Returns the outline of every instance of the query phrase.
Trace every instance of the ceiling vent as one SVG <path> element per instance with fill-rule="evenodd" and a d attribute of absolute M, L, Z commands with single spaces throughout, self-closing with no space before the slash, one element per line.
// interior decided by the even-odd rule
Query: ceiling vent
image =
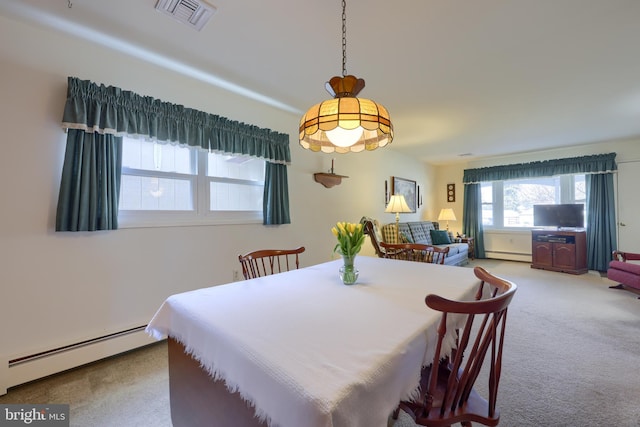
<path fill-rule="evenodd" d="M 206 23 L 216 11 L 215 7 L 201 0 L 158 0 L 155 9 L 169 15 L 175 19 L 192 27 L 199 31 Z"/>

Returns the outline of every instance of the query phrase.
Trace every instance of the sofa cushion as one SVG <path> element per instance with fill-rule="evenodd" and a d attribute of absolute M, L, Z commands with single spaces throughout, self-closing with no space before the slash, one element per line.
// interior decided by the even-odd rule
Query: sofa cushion
<path fill-rule="evenodd" d="M 619 283 L 631 288 L 640 289 L 640 275 L 627 271 L 614 268 L 609 268 L 607 272 L 607 277 L 611 280 Z"/>
<path fill-rule="evenodd" d="M 411 238 L 411 233 L 407 224 L 405 223 L 400 223 L 398 228 L 400 235 L 400 242 L 398 242 L 398 234 L 395 223 L 390 223 L 392 224 L 387 224 L 382 227 L 382 241 L 391 244 L 402 243 L 403 238 L 402 235 L 406 236 L 406 238 Z"/>
<path fill-rule="evenodd" d="M 449 252 L 447 256 L 451 256 L 455 255 L 459 253 L 468 253 L 469 247 L 468 249 L 468 244 L 464 243 L 450 243 L 452 244 L 442 245 L 440 246 L 444 246 L 449 247 Z"/>
<path fill-rule="evenodd" d="M 407 233 L 401 232 L 399 236 L 400 238 L 400 243 L 414 243 L 410 235 L 405 234 Z"/>
<path fill-rule="evenodd" d="M 434 245 L 443 245 L 450 244 L 452 243 L 446 230 L 430 230 L 431 238 Z"/>
<path fill-rule="evenodd" d="M 403 234 L 408 237 L 411 236 L 411 232 L 407 224 L 405 223 L 399 223 L 399 233 L 402 234 Z"/>
<path fill-rule="evenodd" d="M 422 229 L 426 236 L 426 239 L 425 244 L 433 244 L 431 237 L 430 231 L 436 229 L 437 229 L 432 222 L 428 221 L 423 221 L 418 223 L 422 228 Z"/>
<path fill-rule="evenodd" d="M 616 262 L 615 260 L 610 262 L 609 266 L 610 270 L 611 268 L 620 270 L 635 274 L 639 276 L 640 276 L 640 264 L 636 264 L 627 262 L 617 261 Z"/>
<path fill-rule="evenodd" d="M 396 228 L 395 224 L 384 224 L 381 229 L 382 233 L 382 241 L 386 242 L 387 243 L 397 243 L 396 240 Z"/>
<path fill-rule="evenodd" d="M 412 236 L 413 242 L 423 244 L 431 244 L 432 239 L 428 232 L 421 222 L 411 222 L 406 224 L 408 227 Z"/>

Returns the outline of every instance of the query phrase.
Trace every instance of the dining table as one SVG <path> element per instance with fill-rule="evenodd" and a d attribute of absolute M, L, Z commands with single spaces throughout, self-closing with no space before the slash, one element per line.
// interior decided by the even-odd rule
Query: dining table
<path fill-rule="evenodd" d="M 159 340 L 169 337 L 201 369 L 202 374 L 245 402 L 256 424 L 274 427 L 385 427 L 390 416 L 401 400 L 409 399 L 417 393 L 422 368 L 432 361 L 441 314 L 425 306 L 425 296 L 435 294 L 454 300 L 474 300 L 481 284 L 471 268 L 359 256 L 355 263 L 360 275 L 354 285 L 343 285 L 338 273 L 342 260 L 334 260 L 273 275 L 208 287 L 169 296 L 161 305 L 147 327 L 147 332 Z M 173 426 L 195 424 L 183 418 L 187 412 L 210 411 L 200 417 L 209 420 L 209 425 L 225 425 L 214 421 L 219 414 L 212 410 L 214 398 L 206 398 L 201 408 L 185 402 L 187 410 L 177 411 L 178 401 L 192 384 L 184 380 L 180 389 L 170 389 Z M 444 357 L 454 346 L 459 318 L 450 315 L 447 319 L 447 337 L 440 354 Z M 215 410 L 224 412 L 225 405 Z"/>

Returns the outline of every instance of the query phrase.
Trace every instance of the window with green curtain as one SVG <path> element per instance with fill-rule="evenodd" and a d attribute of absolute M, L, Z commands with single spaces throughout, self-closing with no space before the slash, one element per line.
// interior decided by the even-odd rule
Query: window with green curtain
<path fill-rule="evenodd" d="M 481 236 L 475 236 L 477 241 L 482 241 L 482 217 L 477 213 L 481 211 L 481 198 L 477 197 L 477 185 L 483 182 L 512 180 L 536 177 L 545 177 L 569 174 L 585 174 L 587 178 L 587 252 L 589 269 L 605 271 L 611 258 L 611 250 L 617 246 L 617 241 L 615 231 L 615 210 L 613 188 L 613 175 L 617 170 L 617 165 L 615 161 L 616 153 L 607 153 L 580 157 L 556 159 L 544 161 L 470 169 L 464 170 L 463 181 L 465 188 L 465 196 L 469 194 L 475 196 L 469 200 L 465 197 L 464 205 L 465 227 L 469 230 L 464 232 L 476 231 Z M 466 187 L 474 190 L 467 193 Z"/>
<path fill-rule="evenodd" d="M 223 153 L 251 156 L 264 159 L 270 167 L 265 170 L 264 224 L 290 224 L 287 167 L 291 162 L 288 135 L 167 102 L 114 87 L 69 77 L 67 95 L 62 124 L 68 131 L 67 146 L 59 199 L 56 231 L 87 231 L 117 229 L 117 209 L 120 180 L 121 136 L 128 135 L 159 141 L 177 143 Z M 85 161 L 89 150 L 74 148 L 82 133 L 94 135 L 84 143 L 90 147 L 92 139 L 98 142 L 116 137 L 111 143 L 117 146 L 111 150 L 96 149 L 94 164 L 99 164 L 99 169 Z M 112 186 L 105 190 L 97 186 L 110 182 Z M 106 175 L 97 179 L 92 178 L 95 173 Z M 111 220 L 104 220 L 107 215 Z"/>

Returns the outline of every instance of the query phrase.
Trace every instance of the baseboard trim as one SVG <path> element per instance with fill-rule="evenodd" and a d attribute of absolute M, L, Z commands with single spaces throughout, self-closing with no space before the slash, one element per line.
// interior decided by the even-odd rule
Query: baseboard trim
<path fill-rule="evenodd" d="M 6 394 L 9 388 L 74 368 L 147 345 L 156 341 L 145 332 L 143 327 L 135 328 L 109 335 L 25 357 L 10 360 L 6 358 L 0 360 L 0 395 Z"/>
<path fill-rule="evenodd" d="M 521 253 L 506 252 L 492 251 L 485 251 L 485 258 L 496 259 L 514 261 L 529 262 L 529 264 L 532 260 L 531 254 Z"/>

